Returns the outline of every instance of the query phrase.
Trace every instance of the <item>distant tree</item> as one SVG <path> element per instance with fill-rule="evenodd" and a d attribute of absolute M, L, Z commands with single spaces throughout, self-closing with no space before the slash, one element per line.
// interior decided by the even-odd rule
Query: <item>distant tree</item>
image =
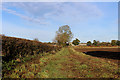
<path fill-rule="evenodd" d="M 107 46 L 111 46 L 111 43 L 109 42 L 107 42 Z"/>
<path fill-rule="evenodd" d="M 64 26 L 59 27 L 58 31 L 56 31 L 56 36 L 54 40 L 54 43 L 55 41 L 58 45 L 65 46 L 70 42 L 73 37 L 73 35 L 71 31 L 69 26 L 68 25 L 64 25 Z"/>
<path fill-rule="evenodd" d="M 103 46 L 111 46 L 110 42 L 101 42 L 100 45 Z"/>
<path fill-rule="evenodd" d="M 92 45 L 91 41 L 88 41 L 87 44 L 87 46 L 91 46 Z"/>
<path fill-rule="evenodd" d="M 93 40 L 93 45 L 96 45 L 97 44 L 96 40 Z"/>
<path fill-rule="evenodd" d="M 35 38 L 34 41 L 39 41 L 39 39 L 37 38 Z"/>
<path fill-rule="evenodd" d="M 99 46 L 100 42 L 99 41 L 93 40 L 93 45 L 95 46 Z"/>
<path fill-rule="evenodd" d="M 115 40 L 111 40 L 111 44 L 112 46 L 116 46 L 117 41 Z"/>
<path fill-rule="evenodd" d="M 117 39 L 116 45 L 120 46 L 120 41 L 118 40 Z"/>
<path fill-rule="evenodd" d="M 51 42 L 48 42 L 48 44 L 51 44 Z"/>
<path fill-rule="evenodd" d="M 105 42 L 101 42 L 100 45 L 103 46 L 107 46 L 107 43 Z"/>
<path fill-rule="evenodd" d="M 79 45 L 80 41 L 80 40 L 76 38 L 77 39 L 73 40 L 72 44 L 77 45 Z"/>
<path fill-rule="evenodd" d="M 97 46 L 95 45 L 97 45 L 97 41 L 95 40 L 93 40 L 93 45 Z"/>
<path fill-rule="evenodd" d="M 100 46 L 100 41 L 97 41 L 97 46 Z"/>

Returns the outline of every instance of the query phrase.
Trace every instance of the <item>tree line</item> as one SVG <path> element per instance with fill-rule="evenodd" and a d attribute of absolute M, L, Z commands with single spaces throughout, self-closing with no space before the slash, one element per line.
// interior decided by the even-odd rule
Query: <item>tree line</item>
<path fill-rule="evenodd" d="M 120 46 L 120 41 L 118 40 L 111 40 L 111 42 L 102 42 L 95 40 L 93 40 L 93 43 L 90 41 L 87 42 L 87 46 Z M 72 44 L 77 45 L 79 45 L 80 41 L 80 40 L 76 38 L 76 39 L 72 41 Z"/>
<path fill-rule="evenodd" d="M 111 40 L 111 42 L 102 42 L 94 40 L 93 39 L 93 43 L 90 41 L 87 42 L 87 46 L 120 46 L 120 41 L 118 40 Z"/>
<path fill-rule="evenodd" d="M 56 35 L 54 40 L 54 44 L 55 43 L 61 46 L 66 46 L 70 45 L 70 41 L 72 40 L 73 36 L 72 32 L 69 26 L 68 25 L 64 25 L 64 26 L 59 27 L 58 31 L 56 31 Z M 111 40 L 111 42 L 102 42 L 95 40 L 93 40 L 93 44 L 91 41 L 89 41 L 85 44 L 87 44 L 87 46 L 120 46 L 120 41 L 118 40 Z M 76 39 L 72 41 L 72 44 L 77 45 L 79 45 L 80 41 L 80 40 L 76 38 Z"/>

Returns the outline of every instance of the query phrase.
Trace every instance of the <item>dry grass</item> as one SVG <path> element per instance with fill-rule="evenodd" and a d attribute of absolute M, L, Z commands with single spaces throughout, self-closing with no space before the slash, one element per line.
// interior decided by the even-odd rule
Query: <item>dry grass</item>
<path fill-rule="evenodd" d="M 4 78 L 5 77 L 16 78 L 20 77 L 19 78 L 23 77 L 21 78 L 118 78 L 118 74 L 120 74 L 118 70 L 118 64 L 111 61 L 100 58 L 99 58 L 84 54 L 85 53 L 75 51 L 73 48 L 63 48 L 62 50 L 55 54 L 48 55 L 41 58 L 37 57 L 35 59 L 18 66 L 13 70 L 12 70 L 10 74 L 5 74 Z"/>

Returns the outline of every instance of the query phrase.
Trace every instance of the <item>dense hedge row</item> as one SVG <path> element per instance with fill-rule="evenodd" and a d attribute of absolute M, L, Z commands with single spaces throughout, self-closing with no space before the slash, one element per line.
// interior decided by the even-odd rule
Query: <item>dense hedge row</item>
<path fill-rule="evenodd" d="M 3 58 L 3 60 L 13 59 L 21 56 L 22 57 L 28 55 L 38 54 L 41 53 L 46 52 L 50 52 L 54 50 L 55 51 L 60 50 L 60 47 L 46 44 L 47 43 L 43 43 L 36 41 L 29 40 L 17 38 L 11 37 L 2 36 L 2 55 L 4 55 Z"/>

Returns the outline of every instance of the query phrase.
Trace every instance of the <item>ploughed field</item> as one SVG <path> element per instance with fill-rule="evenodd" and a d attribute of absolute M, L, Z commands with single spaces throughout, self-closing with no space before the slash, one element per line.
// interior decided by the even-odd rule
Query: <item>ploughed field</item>
<path fill-rule="evenodd" d="M 79 52 L 83 52 L 84 54 L 89 55 L 95 57 L 101 58 L 112 61 L 113 62 L 115 62 L 119 64 L 120 60 L 120 48 L 116 47 L 112 48 L 113 47 L 105 47 L 101 48 L 99 47 L 93 48 L 95 47 L 87 48 L 83 48 L 75 47 L 74 49 Z"/>
<path fill-rule="evenodd" d="M 114 52 L 119 52 L 120 54 L 120 48 L 75 48 L 75 50 L 82 52 L 86 52 L 97 51 L 101 51 Z"/>

